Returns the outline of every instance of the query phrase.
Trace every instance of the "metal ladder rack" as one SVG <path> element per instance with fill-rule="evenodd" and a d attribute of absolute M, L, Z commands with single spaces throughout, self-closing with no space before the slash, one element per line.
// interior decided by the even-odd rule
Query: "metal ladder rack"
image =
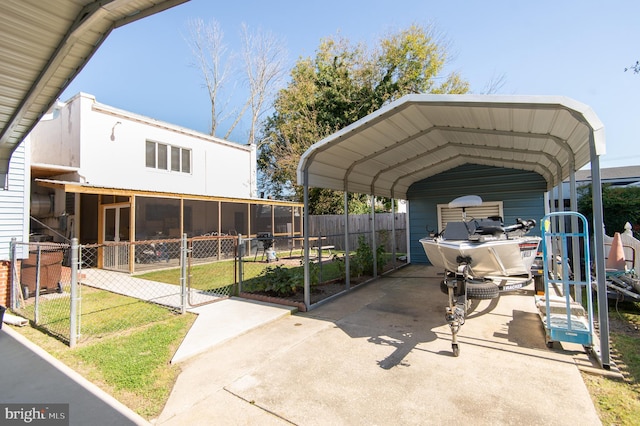
<path fill-rule="evenodd" d="M 587 351 L 592 351 L 594 340 L 593 309 L 588 225 L 586 217 L 576 212 L 555 212 L 544 216 L 541 224 L 544 273 L 544 314 L 540 311 L 546 331 L 546 346 L 552 348 L 555 341 L 561 341 L 582 344 Z M 584 289 L 586 292 L 586 308 L 582 302 Z M 567 225 L 571 228 L 571 232 L 564 232 Z M 566 218 L 572 219 L 567 223 Z M 575 270 L 571 272 L 571 265 Z"/>

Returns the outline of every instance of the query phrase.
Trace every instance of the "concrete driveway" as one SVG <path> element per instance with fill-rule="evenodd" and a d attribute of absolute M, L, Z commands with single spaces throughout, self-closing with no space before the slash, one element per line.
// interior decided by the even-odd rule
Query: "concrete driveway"
<path fill-rule="evenodd" d="M 445 296 L 439 289 L 440 278 L 432 268 L 411 265 L 359 288 L 344 296 L 309 312 L 287 316 L 232 339 L 186 361 L 163 413 L 153 422 L 160 425 L 286 425 L 389 425 L 438 425 L 446 423 L 484 425 L 599 425 L 599 420 L 578 368 L 578 364 L 592 365 L 581 345 L 558 345 L 553 349 L 546 348 L 543 328 L 535 309 L 532 288 L 502 295 L 499 299 L 478 303 L 459 334 L 460 357 L 452 357 L 449 326 L 444 321 Z"/>

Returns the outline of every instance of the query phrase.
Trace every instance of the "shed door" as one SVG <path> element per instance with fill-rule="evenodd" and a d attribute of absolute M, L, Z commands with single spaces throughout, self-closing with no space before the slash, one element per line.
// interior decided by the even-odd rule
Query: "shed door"
<path fill-rule="evenodd" d="M 491 202 L 483 202 L 481 206 L 471 207 L 466 207 L 466 219 L 470 220 L 474 218 L 484 218 L 492 216 L 497 216 L 504 217 L 503 212 L 503 201 L 493 201 Z M 438 232 L 442 232 L 445 228 L 447 223 L 453 221 L 463 221 L 463 215 L 462 208 L 449 208 L 447 204 L 437 204 L 438 221 L 439 227 Z"/>

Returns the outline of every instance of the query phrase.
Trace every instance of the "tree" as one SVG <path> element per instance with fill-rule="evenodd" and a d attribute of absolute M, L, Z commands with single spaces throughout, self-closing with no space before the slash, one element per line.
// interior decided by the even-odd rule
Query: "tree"
<path fill-rule="evenodd" d="M 223 113 L 224 108 L 220 107 L 220 92 L 226 81 L 232 64 L 228 54 L 227 46 L 223 42 L 224 34 L 218 22 L 214 20 L 207 26 L 201 18 L 188 21 L 190 37 L 187 41 L 195 61 L 195 66 L 201 71 L 204 81 L 204 85 L 208 94 L 211 106 L 211 118 L 210 135 L 215 136 L 220 122 L 227 118 Z M 233 131 L 233 125 L 225 137 Z"/>
<path fill-rule="evenodd" d="M 279 92 L 274 104 L 274 111 L 262 129 L 267 142 L 260 149 L 258 167 L 264 177 L 260 188 L 277 196 L 281 196 L 286 192 L 294 193 L 296 199 L 302 200 L 302 189 L 296 185 L 296 170 L 300 156 L 315 142 L 371 113 L 406 94 L 415 93 L 466 93 L 470 86 L 456 73 L 441 76 L 447 61 L 446 43 L 432 28 L 413 25 L 408 28 L 382 37 L 376 47 L 370 49 L 363 44 L 351 44 L 347 39 L 337 36 L 322 40 L 314 58 L 300 58 L 291 71 L 288 86 Z M 310 213 L 341 213 L 343 209 L 342 194 L 331 191 L 314 189 L 312 193 L 314 203 L 310 203 Z M 350 194 L 350 201 L 362 200 L 362 195 Z"/>
<path fill-rule="evenodd" d="M 605 229 L 608 235 L 613 235 L 614 232 L 620 232 L 624 231 L 624 226 L 628 221 L 633 225 L 640 224 L 640 187 L 613 187 L 605 184 L 602 188 L 602 199 L 603 217 Z M 578 188 L 578 211 L 588 218 L 591 228 L 597 225 L 593 223 L 592 204 L 592 185 L 589 185 Z M 637 231 L 634 231 L 635 237 L 638 238 Z"/>
<path fill-rule="evenodd" d="M 218 22 L 214 20 L 207 25 L 200 19 L 189 21 L 190 37 L 187 41 L 191 49 L 196 65 L 202 74 L 211 105 L 211 121 L 210 134 L 216 137 L 221 123 L 229 119 L 233 120 L 222 138 L 228 139 L 233 131 L 241 121 L 246 112 L 250 111 L 248 143 L 253 144 L 260 117 L 277 89 L 285 73 L 286 53 L 283 42 L 275 37 L 272 33 L 260 30 L 250 31 L 247 25 L 243 25 L 241 30 L 243 67 L 245 78 L 238 77 L 232 82 L 235 87 L 241 83 L 246 83 L 248 94 L 246 101 L 235 109 L 227 109 L 231 98 L 221 99 L 222 89 L 227 85 L 230 75 L 239 76 L 244 74 L 235 72 L 234 62 L 235 56 L 224 43 L 224 34 Z"/>
<path fill-rule="evenodd" d="M 247 26 L 243 24 L 242 31 L 244 64 L 249 86 L 249 96 L 248 103 L 251 114 L 249 136 L 249 143 L 255 143 L 255 136 L 260 117 L 263 113 L 265 105 L 269 103 L 284 78 L 287 55 L 283 41 L 275 37 L 272 33 L 259 30 L 252 33 Z"/>

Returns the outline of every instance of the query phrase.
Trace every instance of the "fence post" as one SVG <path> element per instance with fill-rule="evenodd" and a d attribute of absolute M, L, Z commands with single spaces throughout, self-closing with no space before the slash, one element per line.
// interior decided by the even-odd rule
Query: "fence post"
<path fill-rule="evenodd" d="M 244 245 L 242 237 L 242 234 L 238 234 L 238 248 L 237 252 L 238 266 L 238 294 L 242 292 L 243 272 L 243 261 L 244 249 Z"/>
<path fill-rule="evenodd" d="M 181 240 L 181 257 L 180 261 L 181 269 L 180 275 L 181 295 L 181 314 L 186 314 L 187 292 L 186 288 L 187 278 L 187 269 L 186 265 L 188 248 L 187 245 L 187 234 L 183 233 Z"/>
<path fill-rule="evenodd" d="M 11 289 L 10 300 L 12 309 L 15 310 L 18 308 L 18 294 L 16 290 L 19 286 L 17 278 L 17 264 L 16 253 L 17 239 L 15 238 L 11 238 L 10 247 L 10 270 L 11 278 L 10 276 Z"/>
<path fill-rule="evenodd" d="M 39 321 L 39 301 L 40 291 L 41 269 L 41 248 L 40 244 L 37 245 L 36 262 L 36 266 L 35 289 L 34 314 L 34 323 L 37 325 Z"/>
<path fill-rule="evenodd" d="M 70 264 L 71 268 L 70 287 L 70 326 L 69 345 L 72 349 L 77 344 L 77 319 L 78 315 L 77 310 L 78 301 L 77 288 L 77 281 L 79 269 L 79 247 L 77 238 L 73 238 L 71 241 L 71 259 Z"/>

